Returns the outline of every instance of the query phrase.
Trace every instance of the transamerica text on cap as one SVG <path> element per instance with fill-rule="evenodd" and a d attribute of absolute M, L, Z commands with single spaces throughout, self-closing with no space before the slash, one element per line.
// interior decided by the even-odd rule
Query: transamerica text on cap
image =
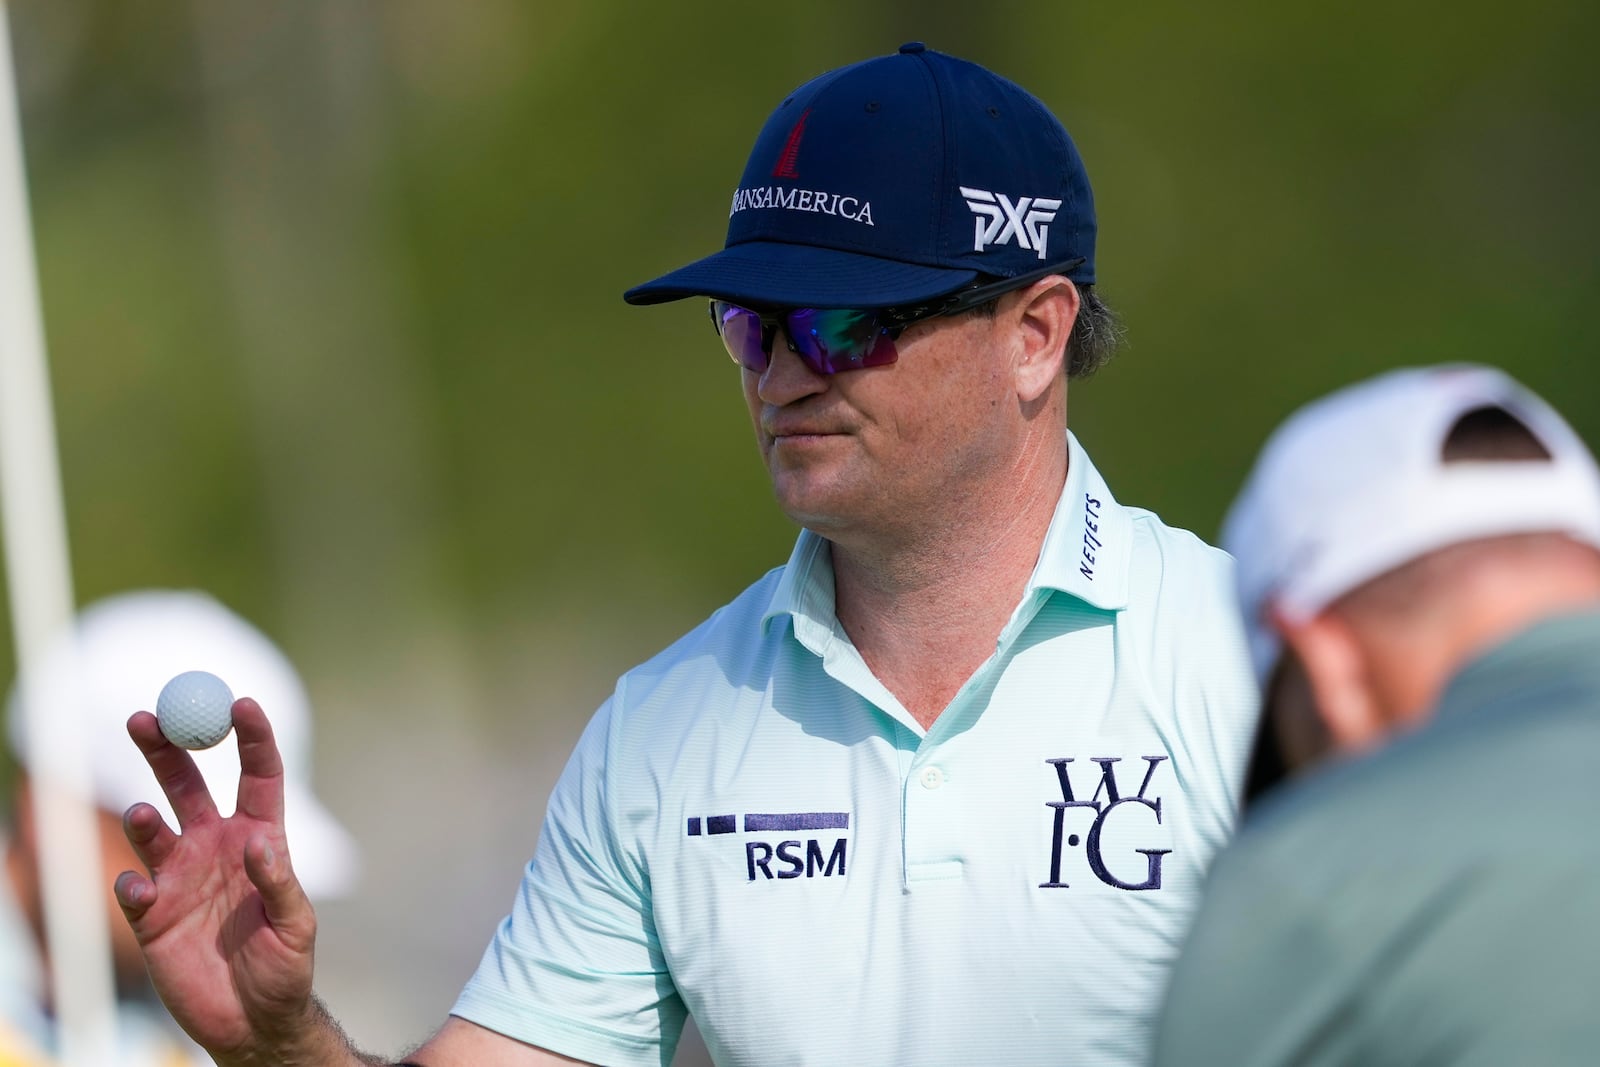
<path fill-rule="evenodd" d="M 780 209 L 823 213 L 842 217 L 872 226 L 871 203 L 852 196 L 815 190 L 763 186 L 738 189 L 734 195 L 729 217 L 743 210 L 764 209 Z"/>

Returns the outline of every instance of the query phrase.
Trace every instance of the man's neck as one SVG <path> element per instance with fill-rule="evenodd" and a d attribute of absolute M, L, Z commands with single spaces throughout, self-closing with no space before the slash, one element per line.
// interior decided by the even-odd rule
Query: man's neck
<path fill-rule="evenodd" d="M 1064 447 L 1058 456 L 1046 456 L 1007 481 L 1004 488 L 950 510 L 959 518 L 940 527 L 876 542 L 864 539 L 832 544 L 837 617 L 871 671 L 925 729 L 930 726 L 976 669 L 993 654 L 999 635 L 1017 607 L 1036 564 L 1065 482 L 1067 459 Z"/>

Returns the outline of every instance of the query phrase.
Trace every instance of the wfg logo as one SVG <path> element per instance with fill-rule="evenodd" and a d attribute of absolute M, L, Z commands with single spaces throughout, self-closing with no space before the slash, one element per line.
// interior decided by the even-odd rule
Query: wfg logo
<path fill-rule="evenodd" d="M 1162 859 L 1173 850 L 1165 848 L 1135 848 L 1130 851 L 1146 856 L 1145 879 L 1137 882 L 1118 878 L 1107 865 L 1102 843 L 1108 820 L 1131 804 L 1146 809 L 1154 815 L 1154 824 L 1160 826 L 1162 819 L 1160 797 L 1146 798 L 1146 792 L 1166 756 L 1144 756 L 1148 765 L 1136 796 L 1123 796 L 1120 791 L 1114 766 L 1121 758 L 1094 758 L 1090 760 L 1101 768 L 1099 782 L 1090 800 L 1076 799 L 1069 767 L 1074 758 L 1057 758 L 1044 761 L 1055 767 L 1063 799 L 1047 801 L 1046 806 L 1053 810 L 1053 837 L 1048 880 L 1040 888 L 1071 888 L 1062 878 L 1061 871 L 1064 845 L 1073 849 L 1080 844 L 1079 834 L 1066 834 L 1069 809 L 1089 809 L 1093 814 L 1088 833 L 1083 841 L 1084 851 L 1090 869 L 1101 882 L 1114 888 L 1131 891 L 1161 889 Z"/>
<path fill-rule="evenodd" d="M 974 250 L 981 252 L 990 244 L 1003 245 L 1014 239 L 1022 250 L 1036 250 L 1039 259 L 1045 259 L 1048 229 L 1062 203 L 1058 198 L 1022 197 L 1013 202 L 1005 195 L 967 187 L 960 187 L 961 193 L 976 216 Z"/>

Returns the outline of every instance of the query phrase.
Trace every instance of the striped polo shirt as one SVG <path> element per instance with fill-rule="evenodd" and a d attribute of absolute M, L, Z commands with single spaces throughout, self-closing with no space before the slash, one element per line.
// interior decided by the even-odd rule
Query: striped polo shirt
<path fill-rule="evenodd" d="M 1078 1063 L 1109 1067 L 1143 1062 L 1151 1020 L 1211 856 L 1231 832 L 1257 702 L 1226 555 L 1143 511 L 1118 505 L 1077 441 L 1069 436 L 1069 474 L 1033 576 L 991 655 L 926 731 L 869 670 L 836 617 L 829 543 L 805 531 L 787 561 L 655 658 L 626 674 L 587 728 L 551 798 L 540 842 L 514 902 L 452 1013 L 514 1038 L 588 1062 L 658 1067 L 669 1061 L 688 1012 L 720 1064 Z"/>

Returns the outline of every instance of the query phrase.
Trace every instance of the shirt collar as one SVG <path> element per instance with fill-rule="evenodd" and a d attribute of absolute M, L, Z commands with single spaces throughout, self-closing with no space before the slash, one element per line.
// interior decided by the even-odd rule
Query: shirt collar
<path fill-rule="evenodd" d="M 1119 610 L 1127 606 L 1132 532 L 1132 517 L 1114 498 L 1075 436 L 1068 432 L 1069 471 L 1027 590 L 1028 595 L 1041 588 L 1061 591 L 1102 610 Z M 796 636 L 813 648 L 825 642 L 836 627 L 834 579 L 829 542 L 809 530 L 802 530 L 762 619 L 763 630 L 780 614 L 794 617 Z"/>
<path fill-rule="evenodd" d="M 1103 610 L 1121 610 L 1129 601 L 1129 567 L 1133 534 L 1131 514 L 1116 501 L 1075 436 L 1068 432 L 1069 466 L 1067 478 L 1028 588 L 1030 592 L 1040 588 L 1056 589 Z"/>
<path fill-rule="evenodd" d="M 834 576 L 831 564 L 831 544 L 809 529 L 802 529 L 762 619 L 762 627 L 765 632 L 774 618 L 787 614 L 794 619 L 796 636 L 809 647 L 818 648 L 836 625 Z"/>
<path fill-rule="evenodd" d="M 1600 666 L 1593 653 L 1600 636 L 1600 611 L 1590 610 L 1558 614 L 1539 620 L 1470 660 L 1447 685 L 1438 703 L 1439 714 L 1506 703 L 1521 705 L 1548 699 L 1551 689 L 1562 691 L 1565 699 L 1593 701 L 1595 693 L 1600 692 Z"/>

